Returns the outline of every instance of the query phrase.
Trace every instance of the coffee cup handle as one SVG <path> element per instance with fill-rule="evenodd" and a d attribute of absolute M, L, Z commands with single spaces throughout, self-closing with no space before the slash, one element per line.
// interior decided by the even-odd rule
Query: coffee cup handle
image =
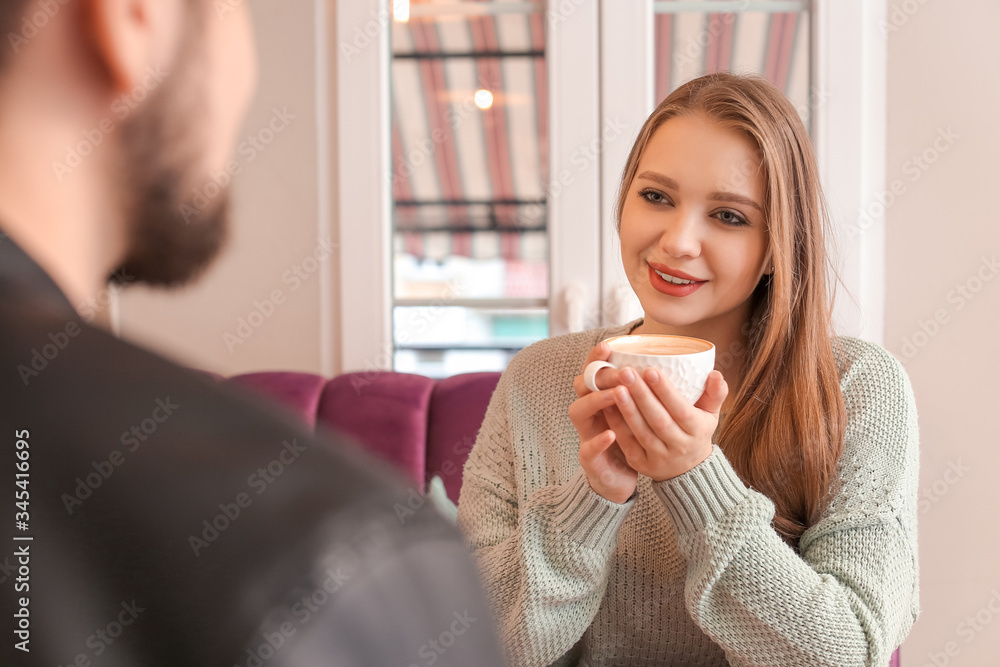
<path fill-rule="evenodd" d="M 584 371 L 583 376 L 585 386 L 593 392 L 597 392 L 601 390 L 596 386 L 596 375 L 602 368 L 616 368 L 614 365 L 606 361 L 600 360 L 596 360 L 587 365 Z"/>

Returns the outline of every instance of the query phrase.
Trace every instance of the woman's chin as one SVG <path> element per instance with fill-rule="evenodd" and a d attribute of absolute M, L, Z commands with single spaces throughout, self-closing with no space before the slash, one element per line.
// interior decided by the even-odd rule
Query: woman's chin
<path fill-rule="evenodd" d="M 681 327 L 693 324 L 701 320 L 691 307 L 679 304 L 666 305 L 640 299 L 646 321 L 670 327 Z"/>

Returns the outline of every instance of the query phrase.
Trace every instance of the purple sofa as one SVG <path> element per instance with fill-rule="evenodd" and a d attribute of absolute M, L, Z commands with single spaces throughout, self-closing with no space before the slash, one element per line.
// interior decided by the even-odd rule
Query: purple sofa
<path fill-rule="evenodd" d="M 367 450 L 404 472 L 423 489 L 435 474 L 441 476 L 450 499 L 457 503 L 461 486 L 462 469 L 474 442 L 500 373 L 475 373 L 459 375 L 436 381 L 423 376 L 391 372 L 348 373 L 329 380 L 318 375 L 289 372 L 262 372 L 235 376 L 226 380 L 273 398 L 294 412 L 313 428 L 318 423 L 350 435 Z M 900 667 L 899 650 L 893 654 L 889 667 Z"/>
<path fill-rule="evenodd" d="M 462 468 L 474 442 L 491 396 L 499 378 L 500 373 L 470 373 L 436 381 L 423 376 L 391 372 L 348 373 L 331 379 L 312 374 L 288 372 L 264 372 L 235 376 L 226 380 L 270 397 L 289 408 L 311 427 L 320 424 L 351 436 L 367 450 L 403 472 L 423 489 L 435 474 L 441 476 L 450 499 L 457 503 L 461 482 Z"/>

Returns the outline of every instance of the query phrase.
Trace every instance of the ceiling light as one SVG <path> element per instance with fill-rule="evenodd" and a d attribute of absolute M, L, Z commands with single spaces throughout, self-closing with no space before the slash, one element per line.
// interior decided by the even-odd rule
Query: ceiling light
<path fill-rule="evenodd" d="M 474 94 L 474 101 L 479 108 L 484 110 L 488 109 L 492 106 L 494 99 L 493 95 L 489 90 L 481 89 Z"/>
<path fill-rule="evenodd" d="M 400 22 L 408 22 L 410 15 L 410 4 L 409 0 L 393 0 L 393 16 L 395 21 Z"/>

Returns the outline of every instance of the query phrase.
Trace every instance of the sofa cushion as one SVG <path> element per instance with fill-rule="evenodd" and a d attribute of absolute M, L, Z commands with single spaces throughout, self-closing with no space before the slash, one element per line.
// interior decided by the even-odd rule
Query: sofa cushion
<path fill-rule="evenodd" d="M 457 503 L 462 482 L 462 469 L 475 441 L 491 397 L 500 377 L 500 372 L 482 372 L 457 375 L 437 381 L 432 394 L 428 419 L 427 446 L 427 466 L 426 479 L 431 479 L 436 473 L 442 479 L 449 498 Z"/>
<path fill-rule="evenodd" d="M 297 372 L 258 372 L 231 377 L 231 381 L 275 399 L 307 423 L 311 428 L 315 429 L 317 413 L 321 395 L 327 383 L 326 379 L 319 375 Z"/>
<path fill-rule="evenodd" d="M 423 376 L 391 372 L 364 373 L 364 382 L 357 381 L 360 374 L 345 374 L 328 381 L 319 402 L 317 418 L 320 423 L 351 436 L 377 457 L 399 468 L 418 484 L 418 491 L 423 492 L 426 481 L 426 446 L 427 418 L 434 380 Z"/>

